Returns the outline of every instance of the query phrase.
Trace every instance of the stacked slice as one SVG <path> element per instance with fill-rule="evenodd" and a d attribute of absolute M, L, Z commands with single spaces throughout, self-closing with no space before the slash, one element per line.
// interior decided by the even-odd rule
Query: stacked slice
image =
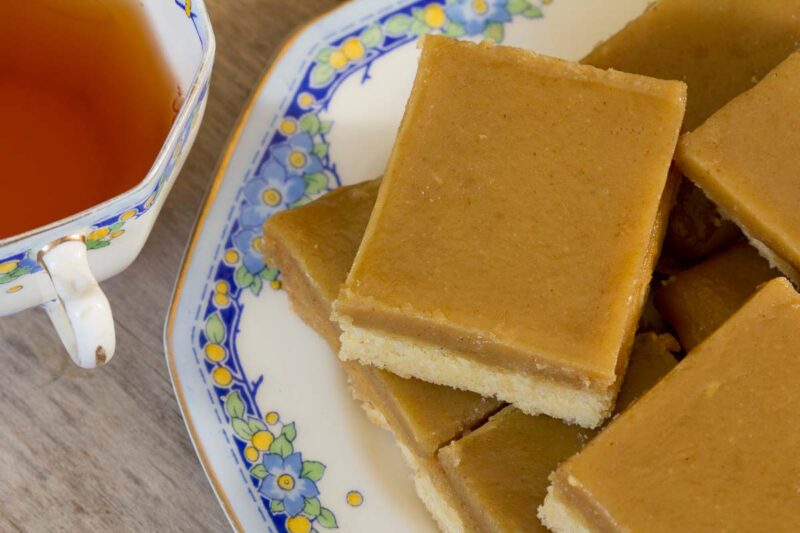
<path fill-rule="evenodd" d="M 535 514 L 546 493 L 549 473 L 562 461 L 578 451 L 597 432 L 566 424 L 546 416 L 529 416 L 512 407 L 506 407 L 488 421 L 490 414 L 501 408 L 500 403 L 469 393 L 412 379 L 399 378 L 387 372 L 350 362 L 343 364 L 355 395 L 362 403 L 373 422 L 392 431 L 414 475 L 417 491 L 443 531 L 502 531 L 512 529 L 540 528 Z M 325 319 L 354 258 L 375 200 L 378 182 L 373 181 L 339 189 L 307 205 L 275 215 L 266 225 L 265 233 L 269 260 L 281 268 L 284 286 L 296 311 L 337 349 L 336 323 Z M 667 335 L 642 334 L 638 337 L 634 347 L 629 370 L 618 401 L 618 408 L 627 406 L 677 363 L 672 354 L 678 347 L 676 341 Z"/>
<path fill-rule="evenodd" d="M 577 64 L 505 47 L 425 37 L 416 82 L 383 179 L 337 190 L 310 204 L 272 217 L 264 227 L 268 262 L 280 267 L 294 309 L 337 350 L 355 394 L 373 421 L 391 430 L 414 472 L 417 491 L 444 531 L 536 531 L 548 527 L 555 531 L 791 530 L 800 520 L 797 486 L 798 408 L 800 297 L 759 254 L 796 282 L 800 280 L 800 157 L 795 149 L 800 143 L 800 54 L 790 55 L 800 41 L 800 0 L 781 0 L 768 7 L 743 0 L 662 0 Z M 744 233 L 756 249 L 743 242 L 657 285 L 655 303 L 690 354 L 673 371 L 680 346 L 669 334 L 636 333 L 680 179 L 680 170 L 711 198 L 685 184 L 669 233 L 674 265 L 709 257 Z M 634 404 L 600 432 L 608 416 Z M 640 401 L 632 402 L 666 374 L 666 378 Z M 677 140 L 682 126 L 697 129 Z M 670 168 L 677 142 L 676 170 Z"/>
<path fill-rule="evenodd" d="M 661 243 L 674 187 L 667 175 L 684 113 L 685 86 L 679 82 L 659 80 L 560 61 L 513 48 L 465 43 L 441 37 L 427 37 L 424 44 L 417 77 L 364 239 L 334 309 L 343 332 L 340 358 L 383 367 L 399 375 L 469 390 L 506 401 L 531 414 L 543 413 L 590 428 L 596 427 L 611 413 Z"/>
<path fill-rule="evenodd" d="M 648 394 L 597 437 L 583 451 L 560 466 L 551 478 L 553 483 L 540 515 L 546 525 L 555 531 L 795 531 L 800 519 L 800 491 L 796 490 L 800 463 L 794 451 L 800 447 L 800 392 L 795 382 L 800 374 L 800 344 L 796 335 L 800 324 L 800 297 L 784 278 L 770 281 L 734 316 L 693 351 L 684 361 Z"/>

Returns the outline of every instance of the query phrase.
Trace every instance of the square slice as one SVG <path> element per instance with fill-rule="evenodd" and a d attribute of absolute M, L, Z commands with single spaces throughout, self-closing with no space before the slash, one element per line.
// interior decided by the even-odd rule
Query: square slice
<path fill-rule="evenodd" d="M 704 532 L 729 531 L 795 531 L 800 521 L 800 461 L 797 455 L 800 444 L 800 388 L 796 387 L 800 376 L 800 297 L 784 277 L 768 282 L 756 295 L 641 399 L 606 428 L 584 450 L 561 465 L 551 477 L 551 486 L 539 516 L 555 532 L 592 531 Z"/>
<path fill-rule="evenodd" d="M 800 164 L 800 105 L 800 53 L 795 53 L 771 72 L 754 88 L 736 98 L 716 113 L 697 129 L 681 138 L 676 155 L 676 162 L 680 169 L 714 201 L 722 215 L 738 224 L 757 249 L 793 281 L 800 283 L 800 216 Z"/>
<path fill-rule="evenodd" d="M 546 531 L 537 518 L 537 510 L 544 500 L 549 482 L 547 477 L 560 463 L 579 451 L 595 435 L 596 431 L 570 425 L 544 415 L 530 416 L 508 406 L 475 431 L 441 449 L 438 456 L 449 481 L 483 532 L 531 531 Z M 678 363 L 671 352 L 679 348 L 675 339 L 667 335 L 644 334 L 637 337 L 627 374 L 620 393 L 617 410 L 623 409 L 670 371 Z"/>
<path fill-rule="evenodd" d="M 343 365 L 356 397 L 361 401 L 371 421 L 392 431 L 407 461 L 414 471 L 417 489 L 445 531 L 474 531 L 469 514 L 461 508 L 460 501 L 453 495 L 435 458 L 436 451 L 442 446 L 482 423 L 503 406 L 500 402 L 471 393 L 412 379 L 401 378 L 385 371 L 346 361 Z M 340 331 L 337 324 L 330 320 L 331 305 L 347 275 L 361 240 L 376 198 L 379 180 L 335 190 L 306 205 L 274 215 L 265 224 L 265 249 L 268 263 L 280 267 L 283 285 L 295 310 L 301 318 L 325 338 L 334 351 L 338 350 Z"/>
<path fill-rule="evenodd" d="M 665 79 L 684 80 L 688 86 L 688 100 L 684 124 L 686 130 L 693 130 L 729 101 L 754 85 L 800 46 L 800 2 L 796 0 L 774 0 L 766 3 L 749 0 L 718 0 L 702 2 L 695 0 L 658 0 L 616 34 L 600 44 L 582 61 L 601 68 L 610 68 Z"/>
<path fill-rule="evenodd" d="M 662 286 L 654 290 L 654 300 L 657 309 L 675 330 L 684 349 L 689 351 L 710 335 L 743 305 L 756 291 L 759 286 L 779 275 L 756 250 L 745 242 L 740 242 L 700 264 L 673 276 Z"/>
<path fill-rule="evenodd" d="M 443 37 L 426 37 L 414 86 L 365 236 L 334 310 L 343 331 L 340 357 L 385 368 L 399 375 L 469 390 L 508 401 L 530 414 L 542 413 L 594 428 L 611 412 L 661 241 L 663 220 L 673 198 L 664 194 L 671 159 L 685 107 L 685 85 L 571 63 L 514 48 L 456 41 Z"/>
<path fill-rule="evenodd" d="M 800 0 L 782 0 L 767 2 L 748 0 L 659 0 L 651 5 L 644 13 L 597 47 L 582 60 L 587 64 L 665 79 L 684 80 L 688 86 L 688 99 L 684 130 L 693 130 L 731 99 L 752 87 L 800 45 Z M 690 262 L 705 258 L 733 243 L 741 234 L 731 221 L 721 221 L 712 203 L 688 181 L 681 186 L 676 206 L 672 213 L 665 243 L 667 252 Z"/>

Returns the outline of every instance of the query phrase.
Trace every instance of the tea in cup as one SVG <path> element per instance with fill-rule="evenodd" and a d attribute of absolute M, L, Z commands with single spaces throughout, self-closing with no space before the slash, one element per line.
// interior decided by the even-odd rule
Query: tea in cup
<path fill-rule="evenodd" d="M 0 213 L 0 316 L 43 304 L 72 357 L 80 366 L 92 368 L 109 360 L 115 351 L 114 325 L 108 302 L 97 283 L 127 268 L 140 251 L 194 139 L 204 110 L 214 51 L 213 34 L 201 0 L 4 0 L 0 5 L 0 149 L 0 175 Z"/>

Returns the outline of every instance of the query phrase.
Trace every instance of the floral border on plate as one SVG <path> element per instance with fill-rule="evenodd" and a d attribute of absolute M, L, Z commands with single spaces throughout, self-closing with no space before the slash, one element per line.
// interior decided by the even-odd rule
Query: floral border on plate
<path fill-rule="evenodd" d="M 295 422 L 284 422 L 276 411 L 262 413 L 254 398 L 264 378 L 250 382 L 243 371 L 235 341 L 242 310 L 240 298 L 246 290 L 258 296 L 267 285 L 275 291 L 281 288 L 280 271 L 265 264 L 263 258 L 262 226 L 276 212 L 305 204 L 342 184 L 337 169 L 328 156 L 329 144 L 327 136 L 335 125 L 319 117 L 341 83 L 350 76 L 360 74 L 366 82 L 371 64 L 380 57 L 428 33 L 439 33 L 454 37 L 481 37 L 499 43 L 503 41 L 505 25 L 516 17 L 543 18 L 543 8 L 553 0 L 417 0 L 383 13 L 372 14 L 373 21 L 328 43 L 315 54 L 291 100 L 281 114 L 264 153 L 243 185 L 236 217 L 226 230 L 223 256 L 213 269 L 209 283 L 213 288 L 198 314 L 203 317 L 204 327 L 196 332 L 196 349 L 205 355 L 202 368 L 211 379 L 214 401 L 222 407 L 227 417 L 224 422 L 234 434 L 232 449 L 249 469 L 250 483 L 258 491 L 263 508 L 278 528 L 294 533 L 313 533 L 319 528 L 338 528 L 335 514 L 321 503 L 318 483 L 323 479 L 326 464 L 306 459 L 293 446 L 298 430 Z M 365 497 L 357 491 L 350 491 L 345 498 L 349 506 L 362 506 Z M 262 519 L 268 519 L 259 508 Z"/>

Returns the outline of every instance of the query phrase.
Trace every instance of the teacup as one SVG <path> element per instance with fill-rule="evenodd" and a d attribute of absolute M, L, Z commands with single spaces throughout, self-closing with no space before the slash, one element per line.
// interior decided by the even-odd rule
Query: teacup
<path fill-rule="evenodd" d="M 202 0 L 142 0 L 160 48 L 181 89 L 184 99 L 169 133 L 149 171 L 134 188 L 91 208 L 40 228 L 0 240 L 0 316 L 10 315 L 41 304 L 47 312 L 71 358 L 81 367 L 93 368 L 109 361 L 115 350 L 115 332 L 111 309 L 98 283 L 120 272 L 132 263 L 142 248 L 195 139 L 205 108 L 216 43 Z"/>

